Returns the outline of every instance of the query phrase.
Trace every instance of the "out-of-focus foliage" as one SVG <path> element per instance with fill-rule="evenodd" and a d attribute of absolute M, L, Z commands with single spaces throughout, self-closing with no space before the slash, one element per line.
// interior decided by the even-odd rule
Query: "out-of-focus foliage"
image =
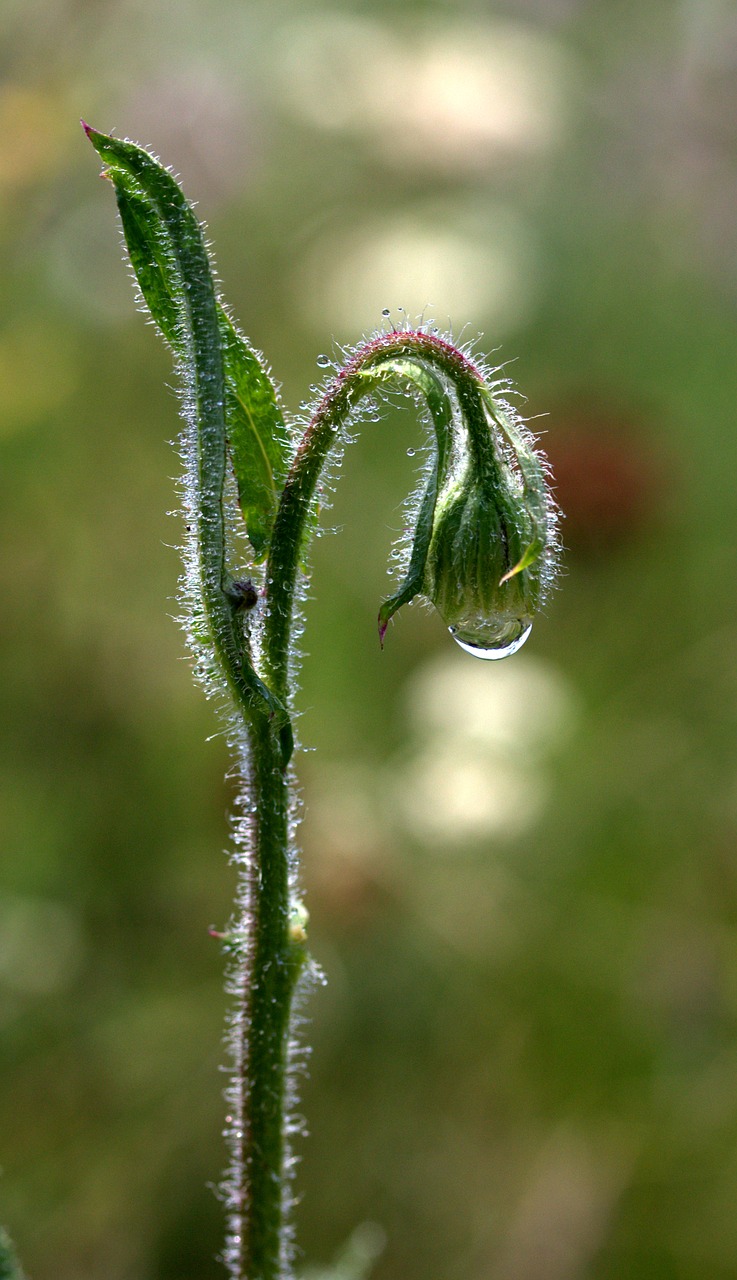
<path fill-rule="evenodd" d="M 24 1280 L 17 1259 L 14 1249 L 5 1231 L 0 1227 L 0 1280 Z"/>
<path fill-rule="evenodd" d="M 299 1238 L 314 1268 L 339 1255 L 357 1224 L 371 1219 L 387 1233 L 376 1280 L 729 1280 L 737 1275 L 737 610 L 737 431 L 737 238 L 735 234 L 737 18 L 726 2 L 553 0 L 360 2 L 5 0 L 0 108 L 0 528 L 2 535 L 0 798 L 0 1212 L 35 1280 L 199 1280 L 219 1276 L 220 1206 L 204 1185 L 221 1171 L 221 959 L 206 929 L 228 917 L 226 749 L 184 663 L 171 600 L 178 570 L 169 441 L 177 429 L 166 356 L 135 312 L 112 228 L 112 193 L 96 182 L 77 117 L 151 145 L 182 174 L 208 223 L 232 306 L 297 407 L 319 353 L 381 322 L 381 308 L 429 309 L 511 360 L 555 465 L 566 521 L 567 577 L 523 653 L 506 664 L 477 664 L 455 649 L 437 619 L 416 609 L 397 620 L 380 654 L 374 620 L 420 430 L 393 412 L 349 450 L 328 522 L 346 529 L 317 545 L 303 679 L 300 772 L 308 808 L 301 839 L 313 946 L 330 979 L 308 1006 L 314 1050 L 302 1097 L 311 1132 L 300 1177 Z"/>

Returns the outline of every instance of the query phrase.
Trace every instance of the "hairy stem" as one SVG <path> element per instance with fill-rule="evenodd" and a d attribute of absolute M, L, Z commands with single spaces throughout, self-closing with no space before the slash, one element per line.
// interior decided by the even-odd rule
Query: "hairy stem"
<path fill-rule="evenodd" d="M 248 844 L 241 918 L 237 931 L 244 943 L 239 950 L 232 984 L 238 1003 L 232 1022 L 233 1075 L 229 1092 L 231 1168 L 226 1187 L 229 1216 L 226 1261 L 234 1280 L 279 1280 L 287 1273 L 288 1261 L 283 1229 L 287 1183 L 284 1174 L 287 1151 L 284 1120 L 292 1000 L 296 982 L 306 957 L 301 940 L 290 933 L 289 818 L 289 777 L 284 768 L 282 750 L 277 733 L 262 722 L 248 728 Z"/>

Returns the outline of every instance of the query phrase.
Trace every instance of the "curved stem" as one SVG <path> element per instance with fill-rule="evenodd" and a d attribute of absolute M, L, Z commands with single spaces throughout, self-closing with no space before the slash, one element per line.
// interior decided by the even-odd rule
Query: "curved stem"
<path fill-rule="evenodd" d="M 489 431 L 482 400 L 483 377 L 470 360 L 443 339 L 421 331 L 407 330 L 381 335 L 360 348 L 328 387 L 306 430 L 289 471 L 275 521 L 267 565 L 268 605 L 264 633 L 264 659 L 268 683 L 280 700 L 289 705 L 289 656 L 295 609 L 295 593 L 305 538 L 305 529 L 318 480 L 339 431 L 364 396 L 371 394 L 389 373 L 398 372 L 391 364 L 399 358 L 434 368 L 452 382 L 462 408 L 472 454 L 485 469 L 496 467 L 493 441 Z"/>

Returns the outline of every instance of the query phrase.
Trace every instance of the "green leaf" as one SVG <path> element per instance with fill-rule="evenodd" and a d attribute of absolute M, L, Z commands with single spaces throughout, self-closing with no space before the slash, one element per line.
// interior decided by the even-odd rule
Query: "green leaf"
<path fill-rule="evenodd" d="M 303 1274 L 302 1280 L 367 1280 L 386 1245 L 386 1236 L 381 1227 L 374 1223 L 366 1222 L 357 1227 L 331 1266 L 327 1268 L 311 1268 Z"/>
<path fill-rule="evenodd" d="M 291 732 L 287 710 L 258 676 L 251 662 L 240 622 L 227 591 L 225 520 L 223 511 L 227 440 L 226 412 L 231 399 L 227 377 L 236 385 L 246 377 L 247 362 L 242 359 L 241 347 L 245 345 L 219 307 L 200 225 L 172 175 L 149 154 L 133 144 L 103 135 L 85 125 L 87 135 L 106 166 L 106 175 L 113 181 L 134 271 L 151 314 L 178 358 L 186 384 L 186 409 L 192 437 L 187 480 L 196 525 L 192 532 L 202 611 L 221 670 L 246 711 L 252 716 L 266 714 L 280 727 L 285 755 L 291 750 Z M 271 508 L 262 510 L 256 541 L 261 543 L 271 515 Z M 252 397 L 253 405 L 261 405 L 266 398 L 261 382 Z"/>
<path fill-rule="evenodd" d="M 19 1264 L 11 1242 L 5 1231 L 0 1227 L 0 1280 L 26 1280 Z"/>
<path fill-rule="evenodd" d="M 247 344 L 221 307 L 219 311 L 220 333 L 224 357 L 227 395 L 226 408 L 226 429 L 230 454 L 237 483 L 239 502 L 257 562 L 265 557 L 281 491 L 286 478 L 290 449 L 288 435 L 272 382 L 256 354 Z"/>
<path fill-rule="evenodd" d="M 184 285 L 168 237 L 163 228 L 155 206 L 144 190 L 136 184 L 131 174 L 118 168 L 112 178 L 129 256 L 146 305 L 166 341 L 179 356 L 183 355 L 185 347 L 185 336 L 182 330 L 181 303 Z"/>
<path fill-rule="evenodd" d="M 239 503 L 257 562 L 265 557 L 278 503 L 288 468 L 290 442 L 274 386 L 258 354 L 250 347 L 216 299 L 226 391 L 225 431 L 237 484 Z M 187 360 L 187 289 L 167 218 L 162 217 L 162 200 L 167 201 L 167 188 L 174 188 L 183 201 L 180 190 L 166 170 L 157 165 L 158 173 L 151 169 L 152 158 L 133 145 L 104 138 L 105 146 L 96 144 L 103 136 L 89 130 L 89 137 L 107 165 L 107 174 L 113 182 L 127 248 L 141 293 L 154 321 L 179 360 Z M 187 205 L 189 230 L 198 225 Z M 143 168 L 140 156 L 151 162 Z"/>

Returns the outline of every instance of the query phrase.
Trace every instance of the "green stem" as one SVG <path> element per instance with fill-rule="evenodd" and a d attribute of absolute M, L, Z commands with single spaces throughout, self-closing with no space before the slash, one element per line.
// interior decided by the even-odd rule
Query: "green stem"
<path fill-rule="evenodd" d="M 290 779 L 284 769 L 281 744 L 274 728 L 262 723 L 248 727 L 247 792 L 245 883 L 237 932 L 245 944 L 238 951 L 231 985 L 238 1002 L 232 1022 L 233 1075 L 229 1095 L 231 1107 L 229 1135 L 232 1161 L 226 1191 L 230 1213 L 226 1260 L 234 1280 L 278 1280 L 288 1273 L 289 1262 L 283 1228 L 289 1179 L 284 1177 L 288 1154 L 284 1118 L 288 1081 L 290 1016 L 295 986 L 306 957 L 301 940 L 290 933 L 289 827 Z"/>

